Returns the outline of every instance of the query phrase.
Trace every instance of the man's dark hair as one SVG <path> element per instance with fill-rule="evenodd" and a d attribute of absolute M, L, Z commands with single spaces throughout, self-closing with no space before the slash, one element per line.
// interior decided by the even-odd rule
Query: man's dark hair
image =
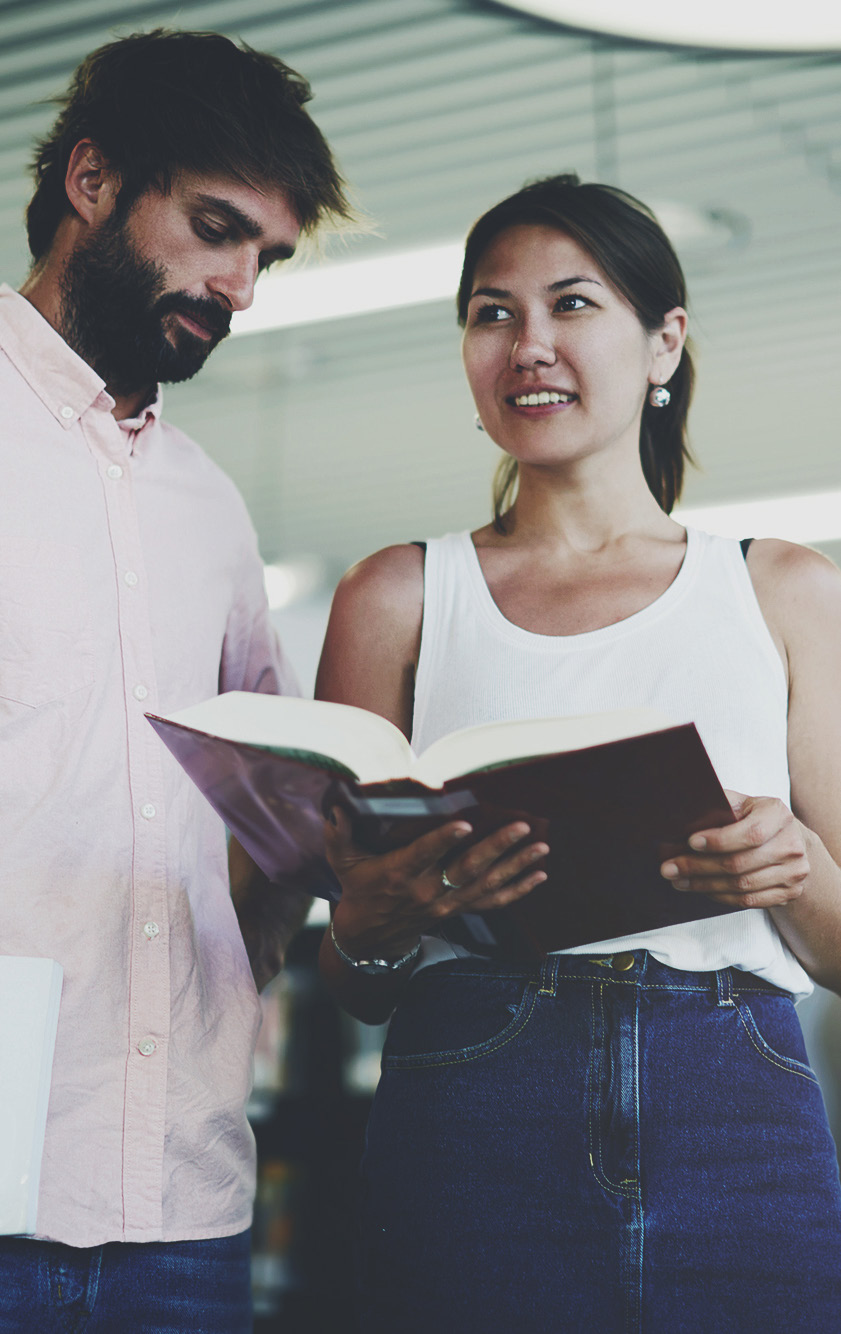
<path fill-rule="evenodd" d="M 311 233 L 324 218 L 337 222 L 352 215 L 327 142 L 303 106 L 312 97 L 308 82 L 277 58 L 234 43 L 220 34 L 159 30 L 111 42 L 88 55 L 75 72 L 67 94 L 57 99 L 63 108 L 49 135 L 39 145 L 33 165 L 37 186 L 26 215 L 30 250 L 37 261 L 49 250 L 62 217 L 69 209 L 64 182 L 71 152 L 79 141 L 90 137 L 121 179 L 116 214 L 125 216 L 138 197 L 153 185 L 167 192 L 178 171 L 225 176 L 259 188 L 274 187 L 285 191 L 305 233 Z"/>

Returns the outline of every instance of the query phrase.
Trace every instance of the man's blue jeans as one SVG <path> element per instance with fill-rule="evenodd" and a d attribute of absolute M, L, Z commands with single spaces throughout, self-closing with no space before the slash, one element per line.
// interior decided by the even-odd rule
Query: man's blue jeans
<path fill-rule="evenodd" d="M 250 1334 L 252 1327 L 250 1283 L 250 1231 L 232 1237 L 167 1243 L 112 1243 L 87 1249 L 25 1238 L 0 1238 L 0 1334 L 132 1334 Z"/>

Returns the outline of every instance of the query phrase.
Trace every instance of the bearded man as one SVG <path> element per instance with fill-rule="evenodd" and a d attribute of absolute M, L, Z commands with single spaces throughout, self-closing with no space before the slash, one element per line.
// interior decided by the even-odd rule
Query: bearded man
<path fill-rule="evenodd" d="M 188 437 L 162 421 L 159 383 L 189 379 L 228 331 L 232 312 L 248 307 L 259 272 L 291 255 L 301 234 L 348 217 L 348 204 L 328 147 L 304 108 L 309 86 L 279 61 L 212 34 L 157 31 L 108 44 L 83 61 L 35 163 L 37 187 L 26 216 L 34 265 L 20 292 L 0 288 L 0 400 L 3 404 L 0 557 L 0 951 L 58 959 L 64 980 L 35 1238 L 0 1239 L 0 1330 L 244 1331 L 250 1328 L 248 1231 L 254 1185 L 254 1144 L 244 1113 L 259 1012 L 257 988 L 275 971 L 309 901 L 304 891 L 267 894 L 257 875 L 243 875 L 232 904 L 223 827 L 148 727 L 144 712 L 168 713 L 228 688 L 280 692 L 295 688 L 270 624 L 255 536 L 235 487 Z"/>

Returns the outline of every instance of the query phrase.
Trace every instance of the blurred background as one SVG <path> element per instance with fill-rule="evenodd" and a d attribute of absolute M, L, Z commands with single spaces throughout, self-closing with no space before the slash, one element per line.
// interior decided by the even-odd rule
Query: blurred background
<path fill-rule="evenodd" d="M 305 688 L 310 690 L 332 589 L 343 568 L 375 548 L 486 521 L 495 448 L 475 430 L 461 370 L 453 300 L 460 242 L 474 217 L 527 179 L 566 170 L 624 187 L 656 208 L 682 259 L 689 282 L 700 381 L 691 425 L 698 470 L 689 474 L 683 507 L 700 525 L 738 536 L 784 535 L 841 555 L 841 409 L 836 377 L 841 351 L 841 21 L 816 5 L 705 3 L 703 12 L 673 15 L 668 4 L 576 4 L 505 4 L 479 0 L 148 0 L 0 0 L 0 273 L 17 285 L 28 269 L 23 227 L 32 143 L 55 115 L 50 102 L 84 54 L 115 36 L 159 26 L 217 30 L 279 55 L 313 83 L 312 113 L 329 139 L 372 229 L 261 285 L 254 308 L 194 382 L 165 391 L 168 417 L 198 439 L 240 486 L 257 527 L 275 615 Z M 260 1144 L 261 1179 L 255 1240 L 255 1280 L 264 1328 L 331 1330 L 344 1297 L 344 1216 L 381 1035 L 342 1022 L 319 993 L 312 965 L 317 928 L 302 936 L 289 971 L 268 996 L 252 1110 Z M 820 992 L 800 1009 L 837 1136 L 841 1133 L 841 1002 Z"/>

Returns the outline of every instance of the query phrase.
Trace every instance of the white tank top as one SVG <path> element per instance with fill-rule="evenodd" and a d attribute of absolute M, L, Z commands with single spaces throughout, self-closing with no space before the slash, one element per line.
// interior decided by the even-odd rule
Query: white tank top
<path fill-rule="evenodd" d="M 686 554 L 675 580 L 655 602 L 616 624 L 568 637 L 531 633 L 507 620 L 493 601 L 469 533 L 451 534 L 427 543 L 422 635 L 416 683 L 412 744 L 417 754 L 452 730 L 495 720 L 588 713 L 639 706 L 655 707 L 677 723 L 694 722 L 724 787 L 751 795 L 774 796 L 790 803 L 787 757 L 787 685 L 781 659 L 759 607 L 739 542 L 688 528 Z M 590 953 L 645 948 L 667 965 L 688 970 L 716 970 L 730 965 L 755 973 L 800 996 L 811 992 L 811 980 L 783 942 L 768 912 L 754 909 L 580 946 L 568 953 Z M 463 951 L 440 940 L 425 943 L 423 963 L 431 963 Z"/>

